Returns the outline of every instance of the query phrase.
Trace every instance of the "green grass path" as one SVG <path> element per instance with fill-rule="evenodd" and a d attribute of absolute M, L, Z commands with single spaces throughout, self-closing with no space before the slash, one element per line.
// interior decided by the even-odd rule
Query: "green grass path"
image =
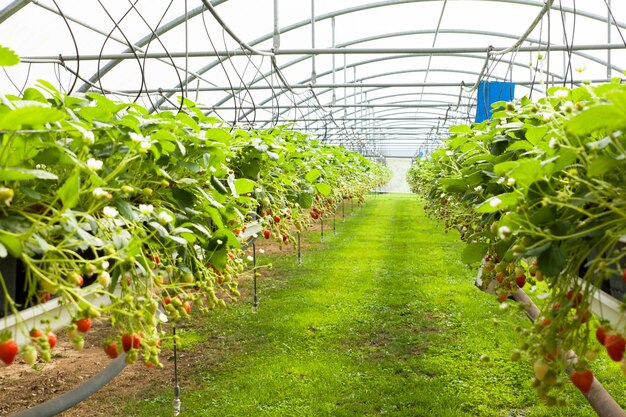
<path fill-rule="evenodd" d="M 343 223 L 337 220 L 338 236 L 327 235 L 326 243 L 319 245 L 319 232 L 306 234 L 304 239 L 312 244 L 304 254 L 304 264 L 297 267 L 294 253 L 262 258 L 261 263 L 273 262 L 271 274 L 259 281 L 260 308 L 257 314 L 252 313 L 249 300 L 234 304 L 208 317 L 200 329 L 183 334 L 183 339 L 196 341 L 186 355 L 198 355 L 197 366 L 182 371 L 183 389 L 183 416 L 426 416 L 592 416 L 590 409 L 582 407 L 581 396 L 572 388 L 565 392 L 566 400 L 574 402 L 575 408 L 544 408 L 528 385 L 532 370 L 528 363 L 513 363 L 507 358 L 519 340 L 513 329 L 516 324 L 525 325 L 524 319 L 501 311 L 494 298 L 478 291 L 472 284 L 475 273 L 459 261 L 462 244 L 455 233 L 445 234 L 440 226 L 424 218 L 419 201 L 413 196 L 391 196 L 370 197 L 366 205 Z M 156 416 L 171 415 L 171 394 L 169 390 L 156 397 L 129 405 L 128 415 Z M 489 361 L 480 361 L 481 355 L 489 355 Z"/>

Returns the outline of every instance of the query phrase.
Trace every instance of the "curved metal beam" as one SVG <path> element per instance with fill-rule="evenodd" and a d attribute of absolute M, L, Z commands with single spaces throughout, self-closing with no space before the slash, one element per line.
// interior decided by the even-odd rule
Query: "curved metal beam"
<path fill-rule="evenodd" d="M 428 34 L 433 34 L 437 30 L 431 29 L 425 30 L 407 31 L 373 36 L 351 41 L 338 45 L 338 47 L 350 46 L 356 44 L 374 41 L 396 37 L 409 36 Z M 438 33 L 453 34 L 467 34 L 508 38 L 515 39 L 518 37 L 506 33 L 476 30 L 444 29 L 440 29 Z M 396 58 L 395 56 L 392 58 L 385 56 L 346 65 L 345 69 L 367 64 Z M 581 52 L 573 52 L 573 54 L 603 65 L 607 63 L 591 55 Z M 279 67 L 282 70 L 309 59 L 307 56 L 292 61 Z M 249 85 L 253 85 L 270 76 L 270 73 L 265 73 L 252 81 Z M 534 43 L 547 46 L 547 42 L 531 38 L 527 38 L 527 42 Z M 475 55 L 463 54 L 458 54 L 457 56 L 470 58 L 471 57 L 484 60 L 484 57 Z M 227 97 L 219 101 L 215 106 L 218 106 L 232 98 L 230 93 Z M 406 55 L 397 55 L 398 58 L 402 57 L 413 58 L 417 55 L 410 54 Z M 317 75 L 320 78 L 331 74 L 332 70 Z M 623 72 L 622 68 L 613 65 L 611 68 L 619 72 Z M 513 64 L 527 69 L 527 65 L 515 62 Z M 549 74 L 562 79 L 563 77 L 554 73 Z M 341 70 L 343 67 L 338 66 L 334 70 Z M 261 103 L 261 105 L 271 101 L 269 99 Z"/>
<path fill-rule="evenodd" d="M 348 8 L 339 11 L 335 11 L 316 16 L 314 19 L 307 19 L 288 26 L 280 30 L 281 34 L 309 25 L 313 21 L 318 22 L 347 14 L 378 8 L 402 4 L 426 2 L 435 0 L 387 0 Z M 566 13 L 574 14 L 602 22 L 607 22 L 607 17 L 579 10 L 575 10 L 566 6 L 562 6 L 552 5 L 552 9 L 562 11 Z M 545 3 L 529 0 L 503 0 L 508 3 L 538 7 L 543 7 Z M 252 46 L 258 45 L 260 43 L 272 39 L 274 32 L 271 32 L 248 43 Z M 221 63 L 217 60 L 195 72 L 201 75 Z M 196 80 L 194 76 L 190 76 L 184 81 L 184 85 Z M 626 28 L 625 24 L 617 21 L 615 25 L 621 28 Z M 156 106 L 160 106 L 165 101 L 160 99 Z M 477 1 L 499 1 L 497 0 L 474 0 Z M 177 88 L 182 87 L 178 84 Z"/>
<path fill-rule="evenodd" d="M 355 80 L 355 82 L 359 81 L 363 81 L 375 78 L 391 75 L 410 73 L 423 72 L 428 71 L 425 69 L 417 69 L 413 70 L 404 70 L 382 73 L 372 75 Z M 475 75 L 478 75 L 478 72 L 468 71 L 462 70 L 440 69 L 431 69 L 427 70 L 434 73 L 441 72 L 463 73 Z M 348 104 L 348 98 L 353 97 L 356 95 L 361 95 L 361 93 L 354 93 L 344 98 L 345 103 Z M 322 93 L 317 93 L 318 97 L 326 93 L 333 91 L 333 89 L 325 89 Z M 490 77 L 493 78 L 502 80 L 505 78 L 494 76 Z M 287 109 L 280 113 L 279 112 L 279 117 L 287 111 L 291 109 Z M 412 95 L 419 95 L 424 94 L 420 92 L 416 92 Z M 308 112 L 310 113 L 305 113 L 304 116 L 305 117 L 312 113 L 313 111 Z M 249 116 L 251 112 L 247 112 L 244 117 Z M 302 99 L 296 106 L 302 103 Z M 432 95 L 436 95 L 436 93 L 431 93 Z M 454 105 L 454 103 L 449 103 L 450 105 Z M 356 84 L 355 87 L 359 87 Z"/>
<path fill-rule="evenodd" d="M 31 2 L 31 0 L 15 0 L 0 11 L 0 24 L 1 24 Z"/>

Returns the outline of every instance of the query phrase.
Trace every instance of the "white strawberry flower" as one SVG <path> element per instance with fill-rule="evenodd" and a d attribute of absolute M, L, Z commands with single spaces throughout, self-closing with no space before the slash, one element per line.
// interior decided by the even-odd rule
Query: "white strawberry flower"
<path fill-rule="evenodd" d="M 215 173 L 217 171 L 215 167 L 212 166 L 208 169 L 213 173 Z"/>
<path fill-rule="evenodd" d="M 139 206 L 139 210 L 142 215 L 147 216 L 151 215 L 154 211 L 154 209 L 153 205 L 149 204 L 140 204 Z"/>
<path fill-rule="evenodd" d="M 264 254 L 265 252 L 266 251 L 262 248 L 260 248 L 259 251 L 259 253 Z"/>
<path fill-rule="evenodd" d="M 511 186 L 515 184 L 516 180 L 513 178 L 508 178 L 507 183 L 507 184 Z"/>
<path fill-rule="evenodd" d="M 144 141 L 144 136 L 141 134 L 136 133 L 134 132 L 130 132 L 129 135 L 130 139 L 136 142 L 140 142 Z"/>
<path fill-rule="evenodd" d="M 119 213 L 118 210 L 113 207 L 109 206 L 105 206 L 102 210 L 103 214 L 108 218 L 113 218 L 117 217 Z"/>
<path fill-rule="evenodd" d="M 562 89 L 555 91 L 554 96 L 560 98 L 564 98 L 568 97 L 569 93 L 568 90 Z"/>
<path fill-rule="evenodd" d="M 574 111 L 575 107 L 575 105 L 570 101 L 566 101 L 562 106 L 562 110 L 567 113 L 570 113 Z"/>
<path fill-rule="evenodd" d="M 158 215 L 158 219 L 161 224 L 166 224 L 171 223 L 174 219 L 170 214 L 164 211 L 161 211 Z"/>
<path fill-rule="evenodd" d="M 223 244 L 223 241 L 219 239 L 217 241 L 218 246 L 219 245 Z"/>
<path fill-rule="evenodd" d="M 491 207 L 498 207 L 503 203 L 502 200 L 497 197 L 494 197 L 490 199 L 490 203 L 489 203 Z"/>
<path fill-rule="evenodd" d="M 91 170 L 95 172 L 101 170 L 103 167 L 103 161 L 94 159 L 95 158 L 89 158 L 86 163 L 87 163 L 87 167 Z"/>
<path fill-rule="evenodd" d="M 251 262 L 253 261 L 253 257 L 251 256 L 247 256 L 247 260 Z"/>
<path fill-rule="evenodd" d="M 501 226 L 498 230 L 498 236 L 503 240 L 510 236 L 511 232 L 510 228 L 506 226 Z"/>
<path fill-rule="evenodd" d="M 474 191 L 479 192 L 483 190 L 481 189 L 483 189 L 481 185 L 479 185 L 475 187 L 474 190 Z"/>
<path fill-rule="evenodd" d="M 100 187 L 96 187 L 92 192 L 92 195 L 96 198 L 110 198 L 112 197 L 111 194 L 106 191 Z"/>
<path fill-rule="evenodd" d="M 84 130 L 86 131 L 82 131 L 83 138 L 86 144 L 87 143 L 88 145 L 92 145 L 95 141 L 94 133 L 91 131 Z"/>
<path fill-rule="evenodd" d="M 101 262 L 101 268 L 102 270 L 106 270 L 108 269 L 110 265 L 108 261 L 105 260 Z"/>
<path fill-rule="evenodd" d="M 144 151 L 148 151 L 151 147 L 152 144 L 151 141 L 146 139 L 147 140 L 142 140 L 140 143 L 140 148 Z"/>
<path fill-rule="evenodd" d="M 448 156 L 452 156 L 454 153 L 452 151 L 448 150 L 447 152 L 446 150 L 446 155 Z"/>

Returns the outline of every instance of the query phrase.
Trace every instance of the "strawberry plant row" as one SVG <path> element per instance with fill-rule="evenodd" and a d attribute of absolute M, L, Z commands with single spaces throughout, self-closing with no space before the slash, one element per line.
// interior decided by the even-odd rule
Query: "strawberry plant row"
<path fill-rule="evenodd" d="M 626 87 L 616 82 L 610 84 L 574 88 L 556 87 L 549 89 L 546 97 L 534 102 L 526 98 L 510 102 L 495 103 L 492 119 L 477 124 L 456 126 L 450 129 L 450 138 L 428 158 L 418 160 L 408 175 L 412 190 L 426 198 L 425 210 L 430 215 L 441 219 L 447 229 L 458 230 L 467 245 L 462 258 L 467 263 L 482 262 L 482 282 L 485 287 L 491 285 L 501 303 L 520 288 L 537 288 L 540 313 L 531 329 L 521 330 L 524 340 L 519 350 L 513 353 L 515 360 L 526 355 L 538 371 L 532 384 L 548 403 L 556 403 L 564 369 L 570 367 L 566 353 L 573 350 L 580 359 L 569 373 L 576 376 L 575 384 L 585 393 L 589 384 L 579 384 L 582 375 L 588 380 L 590 364 L 599 355 L 607 355 L 626 371 L 626 362 L 624 358 L 626 325 L 623 294 L 614 285 L 626 283 L 626 134 Z M 592 314 L 591 307 L 601 288 L 610 289 L 609 282 L 613 283 L 613 292 L 622 311 L 612 313 L 611 320 Z M 591 335 L 599 333 L 598 342 Z"/>
<path fill-rule="evenodd" d="M 170 321 L 185 318 L 193 311 L 206 312 L 240 295 L 234 278 L 250 267 L 241 244 L 255 234 L 284 243 L 295 242 L 291 230 L 301 230 L 318 218 L 328 215 L 340 200 L 363 201 L 365 193 L 387 179 L 387 169 L 343 148 L 326 146 L 283 125 L 265 130 L 245 130 L 228 126 L 216 118 L 204 115 L 191 100 L 182 100 L 181 111 L 151 114 L 138 104 L 117 102 L 96 93 L 68 97 L 43 80 L 36 88 L 27 88 L 21 96 L 0 96 L 0 257 L 17 259 L 17 289 L 24 289 L 23 301 L 17 302 L 4 284 L 12 277 L 0 277 L 4 300 L 3 313 L 16 323 L 12 331 L 4 331 L 0 340 L 0 359 L 9 365 L 20 351 L 27 363 L 50 359 L 51 317 L 45 317 L 37 324 L 24 322 L 20 310 L 52 299 L 72 316 L 68 334 L 75 347 L 81 348 L 94 320 L 109 320 L 117 331 L 114 337 L 106 341 L 105 352 L 113 358 L 124 350 L 130 364 L 140 357 L 147 366 L 159 365 L 158 309 L 162 309 Z M 110 299 L 104 304 L 94 303 L 85 292 L 98 296 Z M 15 341 L 16 332 L 23 334 L 19 347 Z M 254 224 L 254 233 L 246 229 Z"/>

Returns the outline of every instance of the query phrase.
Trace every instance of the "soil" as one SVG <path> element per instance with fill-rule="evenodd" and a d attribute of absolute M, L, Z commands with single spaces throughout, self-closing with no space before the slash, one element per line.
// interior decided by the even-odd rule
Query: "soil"
<path fill-rule="evenodd" d="M 43 403 L 75 388 L 107 366 L 111 361 L 102 350 L 102 342 L 111 335 L 112 329 L 107 323 L 94 322 L 92 329 L 85 337 L 85 348 L 79 352 L 69 344 L 67 336 L 62 332 L 58 332 L 58 343 L 53 352 L 53 357 L 50 363 L 38 363 L 39 370 L 32 369 L 19 358 L 10 366 L 0 366 L 0 416 L 5 417 Z M 125 367 L 123 371 L 104 387 L 84 401 L 59 415 L 63 417 L 106 416 L 124 415 L 120 409 L 124 403 L 133 400 L 150 399 L 158 392 L 174 386 L 172 352 L 163 348 L 161 355 L 162 369 L 146 368 L 139 360 L 137 364 Z M 273 240 L 266 240 L 261 237 L 257 242 L 257 251 L 263 248 L 264 254 L 293 253 L 298 249 L 294 244 L 279 243 Z M 189 373 L 196 365 L 202 363 L 204 367 L 212 358 L 183 352 L 178 358 L 178 366 L 181 371 Z M 327 219 L 324 223 L 325 234 L 332 235 L 332 219 Z M 317 222 L 308 228 L 306 232 L 318 233 L 321 229 L 321 224 Z M 302 252 L 320 243 L 301 241 Z M 239 300 L 249 300 L 250 294 L 243 293 Z M 258 271 L 263 275 L 272 274 L 264 268 Z M 251 279 L 251 274 L 246 274 L 240 279 Z M 338 228 L 341 221 L 340 214 L 337 219 Z M 208 356 L 218 356 L 214 352 Z M 247 252 L 251 254 L 251 247 Z M 201 316 L 194 319 L 201 320 Z"/>

